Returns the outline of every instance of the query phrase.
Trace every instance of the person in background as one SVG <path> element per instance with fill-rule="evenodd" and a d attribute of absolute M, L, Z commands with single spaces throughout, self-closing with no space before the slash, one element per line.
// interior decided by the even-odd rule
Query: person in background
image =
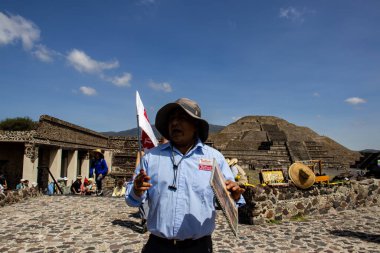
<path fill-rule="evenodd" d="M 29 188 L 29 180 L 27 179 L 25 179 L 23 185 L 25 186 L 22 188 Z"/>
<path fill-rule="evenodd" d="M 77 195 L 81 195 L 81 190 L 82 180 L 82 176 L 78 175 L 80 176 L 77 176 L 76 181 L 73 182 L 70 188 L 72 194 Z"/>
<path fill-rule="evenodd" d="M 97 194 L 98 196 L 103 195 L 102 186 L 102 182 L 107 174 L 108 172 L 108 167 L 103 155 L 103 154 L 100 149 L 97 149 L 93 151 L 94 155 L 94 159 L 91 164 L 90 173 L 90 177 L 93 177 L 93 173 L 95 172 L 95 179 L 97 187 Z"/>
<path fill-rule="evenodd" d="M 89 185 L 89 182 L 87 178 L 85 177 L 83 181 L 83 182 L 80 187 L 80 191 L 81 195 L 88 195 L 86 194 L 87 190 L 87 186 Z"/>
<path fill-rule="evenodd" d="M 169 142 L 150 149 L 144 156 L 140 165 L 140 172 L 134 179 L 133 184 L 129 184 L 126 195 L 126 201 L 128 205 L 138 207 L 143 201 L 148 200 L 149 206 L 149 212 L 147 222 L 148 229 L 151 233 L 147 242 L 142 251 L 146 253 L 153 252 L 188 252 L 207 253 L 212 252 L 212 242 L 211 235 L 215 228 L 215 220 L 216 216 L 214 194 L 210 184 L 210 180 L 214 161 L 217 163 L 225 179 L 226 188 L 238 206 L 245 204 L 242 194 L 244 190 L 235 182 L 231 171 L 222 154 L 214 148 L 204 144 L 208 137 L 209 125 L 201 116 L 201 111 L 197 103 L 189 99 L 182 98 L 161 108 L 157 113 L 155 124 L 157 129 Z"/>
<path fill-rule="evenodd" d="M 21 178 L 23 179 L 20 179 L 20 183 L 16 185 L 16 190 L 24 189 L 25 187 L 25 183 L 24 185 L 25 179 Z"/>
<path fill-rule="evenodd" d="M 2 191 L 6 191 L 8 188 L 7 182 L 5 177 L 2 173 L 0 176 L 0 182 L 1 188 L 4 190 Z"/>
<path fill-rule="evenodd" d="M 227 159 L 227 161 L 230 167 L 235 179 L 239 184 L 239 185 L 243 185 L 247 183 L 248 183 L 248 179 L 246 174 L 244 170 L 236 163 L 238 163 L 238 159 L 236 158 L 234 158 L 230 160 Z"/>
<path fill-rule="evenodd" d="M 69 194 L 70 194 L 71 190 L 70 188 L 72 187 L 67 186 L 67 184 L 68 178 L 66 177 L 62 177 L 64 178 L 59 178 L 57 179 L 57 183 L 58 183 L 61 190 L 62 190 L 62 194 L 66 195 Z M 57 192 L 59 192 L 58 189 L 57 190 L 56 188 Z"/>
<path fill-rule="evenodd" d="M 125 196 L 126 188 L 124 186 L 124 181 L 121 179 L 120 178 L 117 182 L 117 184 L 114 189 L 112 195 L 112 197 L 121 197 Z"/>
<path fill-rule="evenodd" d="M 91 195 L 96 194 L 97 189 L 96 188 L 96 184 L 94 183 L 92 178 L 89 178 L 88 181 L 88 185 L 86 187 L 86 195 Z"/>

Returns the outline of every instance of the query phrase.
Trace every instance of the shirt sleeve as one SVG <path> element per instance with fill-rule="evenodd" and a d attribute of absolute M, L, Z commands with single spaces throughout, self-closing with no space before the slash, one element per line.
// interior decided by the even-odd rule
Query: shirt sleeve
<path fill-rule="evenodd" d="M 108 167 L 106 162 L 105 159 L 102 159 L 102 174 L 105 175 L 108 173 Z"/>
<path fill-rule="evenodd" d="M 224 158 L 224 156 L 222 160 L 221 158 L 219 165 L 222 172 L 226 180 L 228 180 L 235 181 L 234 177 L 230 168 Z M 242 194 L 237 202 L 236 200 L 236 206 L 239 207 L 244 206 L 246 203 L 244 198 Z"/>

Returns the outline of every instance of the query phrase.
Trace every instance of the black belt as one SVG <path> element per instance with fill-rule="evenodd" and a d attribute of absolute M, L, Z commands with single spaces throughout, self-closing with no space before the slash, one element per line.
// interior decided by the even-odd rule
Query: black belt
<path fill-rule="evenodd" d="M 187 239 L 183 240 L 169 239 L 159 237 L 153 234 L 150 234 L 150 239 L 155 241 L 158 243 L 165 245 L 171 245 L 181 247 L 187 247 L 191 245 L 209 240 L 211 240 L 211 235 L 205 236 L 198 239 Z"/>

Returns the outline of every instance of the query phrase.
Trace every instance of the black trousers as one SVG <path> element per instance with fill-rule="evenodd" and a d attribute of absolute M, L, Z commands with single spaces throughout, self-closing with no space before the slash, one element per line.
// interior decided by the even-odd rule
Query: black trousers
<path fill-rule="evenodd" d="M 96 175 L 95 182 L 96 182 L 97 190 L 98 192 L 102 190 L 102 180 L 104 179 L 104 175 L 99 181 L 98 179 L 98 175 Z"/>
<path fill-rule="evenodd" d="M 146 244 L 142 249 L 142 253 L 213 253 L 212 246 L 212 241 L 211 236 L 207 236 L 194 240 L 189 239 L 184 241 L 178 241 L 161 238 L 151 234 Z"/>

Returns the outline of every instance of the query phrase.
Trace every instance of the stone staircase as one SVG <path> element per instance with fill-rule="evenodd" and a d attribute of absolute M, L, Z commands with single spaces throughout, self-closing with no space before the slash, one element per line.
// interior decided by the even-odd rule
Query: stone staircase
<path fill-rule="evenodd" d="M 290 159 L 292 162 L 293 164 L 295 161 L 306 160 L 310 160 L 311 158 L 309 153 L 304 143 L 305 142 L 295 141 L 290 141 L 285 143 L 288 149 L 290 157 Z"/>
<path fill-rule="evenodd" d="M 313 160 L 322 160 L 323 162 L 323 167 L 326 168 L 336 168 L 341 167 L 343 166 L 341 162 L 335 159 L 335 157 L 331 155 L 329 155 L 329 153 L 323 145 L 314 141 L 305 141 L 305 145 L 309 154 L 310 154 L 310 158 Z"/>

